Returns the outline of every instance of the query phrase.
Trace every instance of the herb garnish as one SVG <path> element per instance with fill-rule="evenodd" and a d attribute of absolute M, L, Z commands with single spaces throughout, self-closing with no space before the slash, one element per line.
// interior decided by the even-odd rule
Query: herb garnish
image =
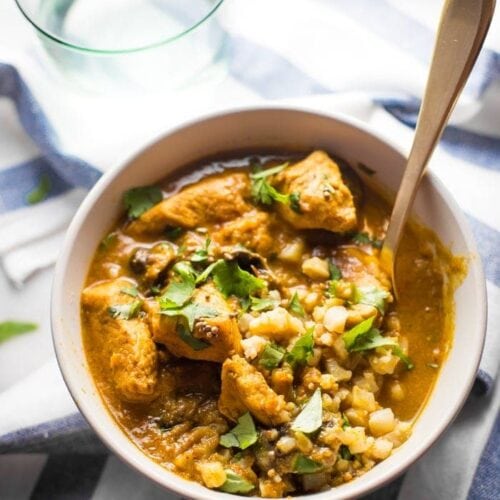
<path fill-rule="evenodd" d="M 210 238 L 207 238 L 204 247 L 195 251 L 190 260 L 195 263 L 205 263 L 208 259 L 208 252 L 211 241 Z"/>
<path fill-rule="evenodd" d="M 241 298 L 245 298 L 251 295 L 265 287 L 265 281 L 240 268 L 236 262 L 220 260 L 212 267 L 211 272 L 215 284 L 219 291 L 226 297 L 233 295 Z"/>
<path fill-rule="evenodd" d="M 222 486 L 218 490 L 229 493 L 248 493 L 255 488 L 254 484 L 247 480 L 242 477 L 230 469 L 225 469 L 226 476 L 226 480 Z"/>
<path fill-rule="evenodd" d="M 15 336 L 33 331 L 37 329 L 38 325 L 34 323 L 28 322 L 10 321 L 0 322 L 0 342 L 6 341 L 10 338 Z"/>
<path fill-rule="evenodd" d="M 39 184 L 26 196 L 27 203 L 31 205 L 39 203 L 46 199 L 51 189 L 52 185 L 49 175 L 45 173 L 40 176 Z"/>
<path fill-rule="evenodd" d="M 299 431 L 305 433 L 310 433 L 314 432 L 320 428 L 322 424 L 322 403 L 321 390 L 318 388 L 309 400 L 295 419 L 290 428 L 295 431 Z"/>
<path fill-rule="evenodd" d="M 322 469 L 322 465 L 319 463 L 309 458 L 304 455 L 299 453 L 296 457 L 293 464 L 293 472 L 299 474 L 309 474 L 317 472 Z"/>
<path fill-rule="evenodd" d="M 134 286 L 130 286 L 132 287 L 128 287 L 120 289 L 120 292 L 124 294 L 128 295 L 132 297 L 137 297 L 139 292 L 138 293 L 138 289 Z"/>
<path fill-rule="evenodd" d="M 385 309 L 386 300 L 389 296 L 389 294 L 386 290 L 380 289 L 375 286 L 359 286 L 353 285 L 353 303 L 360 303 L 373 306 L 377 308 L 380 313 L 383 314 Z"/>
<path fill-rule="evenodd" d="M 185 319 L 189 328 L 189 331 L 193 331 L 195 322 L 197 319 L 211 317 L 215 317 L 219 314 L 216 310 L 201 304 L 193 302 L 189 302 L 185 305 L 178 307 L 162 308 L 160 312 L 162 314 L 171 317 L 181 317 Z M 161 302 L 159 307 L 162 307 Z"/>
<path fill-rule="evenodd" d="M 409 371 L 414 367 L 410 358 L 406 356 L 399 345 L 395 340 L 388 338 L 382 336 L 380 330 L 372 327 L 375 317 L 372 316 L 357 325 L 343 335 L 343 340 L 348 351 L 353 352 L 357 352 L 375 349 L 379 347 L 390 347 L 395 355 L 399 357 Z"/>
<path fill-rule="evenodd" d="M 272 343 L 268 343 L 263 350 L 259 358 L 258 364 L 262 366 L 267 369 L 272 369 L 278 367 L 285 355 L 285 350 L 281 347 L 277 345 Z"/>
<path fill-rule="evenodd" d="M 238 424 L 229 432 L 221 436 L 220 437 L 220 444 L 225 447 L 237 447 L 243 450 L 254 444 L 257 440 L 258 437 L 254 422 L 249 412 L 247 412 L 238 419 Z"/>
<path fill-rule="evenodd" d="M 305 312 L 299 300 L 297 292 L 294 292 L 294 293 L 288 305 L 289 310 L 302 317 L 306 316 L 305 315 Z"/>
<path fill-rule="evenodd" d="M 123 196 L 123 202 L 127 211 L 128 217 L 131 219 L 135 219 L 141 216 L 145 212 L 158 203 L 164 198 L 159 187 L 155 186 L 144 186 L 133 188 L 125 192 Z"/>
<path fill-rule="evenodd" d="M 269 297 L 261 298 L 250 296 L 250 302 L 249 306 L 252 311 L 260 312 L 262 311 L 271 310 L 275 308 L 279 303 L 279 301 Z"/>
<path fill-rule="evenodd" d="M 339 281 L 342 277 L 342 273 L 338 266 L 330 259 L 328 261 L 329 272 L 330 274 L 330 280 L 335 281 Z"/>
<path fill-rule="evenodd" d="M 173 241 L 176 239 L 183 233 L 184 229 L 180 227 L 170 227 L 165 230 L 165 234 L 166 238 Z"/>
<path fill-rule="evenodd" d="M 339 449 L 339 453 L 342 459 L 347 460 L 349 461 L 353 459 L 353 456 L 348 447 L 349 446 L 343 445 L 341 445 Z"/>
<path fill-rule="evenodd" d="M 182 322 L 178 322 L 176 326 L 176 331 L 180 338 L 194 350 L 197 351 L 210 347 L 210 344 L 194 337 L 190 331 L 186 327 Z"/>
<path fill-rule="evenodd" d="M 290 352 L 286 353 L 286 361 L 293 367 L 294 367 L 300 364 L 304 364 L 312 357 L 313 353 L 314 340 L 313 335 L 313 328 L 310 328 L 306 333 L 297 340 Z"/>
<path fill-rule="evenodd" d="M 104 251 L 111 247 L 117 240 L 117 235 L 115 232 L 111 232 L 102 239 L 99 245 L 99 250 Z"/>
<path fill-rule="evenodd" d="M 183 306 L 191 297 L 195 289 L 196 278 L 196 274 L 190 263 L 182 261 L 173 266 L 173 271 L 177 273 L 179 280 L 170 282 L 162 296 L 159 299 L 160 306 L 162 310 L 171 309 Z"/>
<path fill-rule="evenodd" d="M 352 241 L 357 244 L 360 245 L 371 245 L 376 248 L 381 248 L 382 246 L 382 241 L 375 239 L 371 238 L 368 233 L 364 232 L 357 232 L 359 233 L 354 233 L 352 236 Z"/>
<path fill-rule="evenodd" d="M 108 307 L 108 314 L 114 319 L 120 319 L 129 320 L 134 318 L 138 315 L 141 310 L 143 302 L 142 300 L 137 300 L 126 304 L 121 304 Z"/>
<path fill-rule="evenodd" d="M 274 175 L 285 169 L 289 165 L 286 162 L 285 164 L 256 172 L 250 175 L 252 184 L 251 189 L 252 196 L 255 202 L 265 205 L 270 205 L 275 201 L 286 205 L 290 205 L 291 209 L 298 213 L 301 213 L 300 204 L 300 193 L 282 194 L 273 186 L 268 182 L 267 178 Z"/>

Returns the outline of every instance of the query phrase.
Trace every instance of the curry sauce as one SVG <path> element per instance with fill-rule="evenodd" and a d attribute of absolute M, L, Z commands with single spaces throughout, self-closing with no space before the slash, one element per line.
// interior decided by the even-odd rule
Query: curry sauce
<path fill-rule="evenodd" d="M 380 249 L 391 211 L 385 200 L 323 152 L 317 151 L 305 157 L 294 155 L 239 157 L 201 164 L 158 187 L 140 187 L 124 194 L 126 213 L 103 239 L 91 265 L 82 298 L 83 337 L 89 368 L 107 407 L 125 433 L 146 455 L 171 471 L 213 489 L 233 493 L 277 497 L 319 491 L 353 480 L 386 458 L 410 436 L 412 424 L 431 391 L 453 338 L 453 289 L 459 261 L 446 250 L 432 231 L 415 223 L 408 224 L 398 258 L 398 302 L 393 298 L 391 282 L 379 263 Z"/>

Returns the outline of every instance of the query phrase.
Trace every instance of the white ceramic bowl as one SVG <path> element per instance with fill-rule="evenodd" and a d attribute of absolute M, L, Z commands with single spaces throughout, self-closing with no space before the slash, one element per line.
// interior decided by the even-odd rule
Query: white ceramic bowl
<path fill-rule="evenodd" d="M 124 191 L 132 187 L 157 182 L 183 165 L 207 156 L 235 150 L 277 148 L 321 148 L 340 156 L 354 165 L 360 162 L 375 170 L 377 179 L 390 190 L 396 191 L 405 163 L 404 157 L 390 141 L 357 121 L 343 116 L 279 107 L 253 108 L 207 116 L 177 128 L 144 149 L 129 161 L 110 170 L 95 186 L 80 207 L 69 229 L 56 269 L 52 300 L 52 328 L 57 357 L 66 383 L 79 409 L 105 444 L 130 465 L 157 483 L 186 497 L 206 500 L 226 498 L 234 500 L 235 496 L 209 490 L 196 483 L 187 481 L 169 472 L 143 454 L 122 432 L 104 406 L 88 369 L 82 343 L 80 320 L 80 294 L 92 258 L 98 244 L 122 210 L 121 198 Z M 431 396 L 415 426 L 411 437 L 391 456 L 360 478 L 329 491 L 307 496 L 316 500 L 346 499 L 361 496 L 391 480 L 401 473 L 426 451 L 452 421 L 468 395 L 478 367 L 485 333 L 486 315 L 485 281 L 473 239 L 461 211 L 446 189 L 433 175 L 429 174 L 423 181 L 416 200 L 415 211 L 421 221 L 434 230 L 453 253 L 471 256 L 467 277 L 456 293 L 456 327 L 454 343 Z"/>

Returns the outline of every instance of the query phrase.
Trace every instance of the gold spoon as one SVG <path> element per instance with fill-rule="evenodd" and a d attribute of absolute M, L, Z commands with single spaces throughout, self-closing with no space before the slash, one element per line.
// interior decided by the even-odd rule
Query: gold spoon
<path fill-rule="evenodd" d="M 381 253 L 382 266 L 391 274 L 395 296 L 398 297 L 395 276 L 395 263 L 402 234 L 419 185 L 429 160 L 439 140 L 457 100 L 468 78 L 482 46 L 494 12 L 495 0 L 446 0 L 442 12 L 426 87 L 419 114 L 413 143 L 402 180 L 398 191 Z"/>

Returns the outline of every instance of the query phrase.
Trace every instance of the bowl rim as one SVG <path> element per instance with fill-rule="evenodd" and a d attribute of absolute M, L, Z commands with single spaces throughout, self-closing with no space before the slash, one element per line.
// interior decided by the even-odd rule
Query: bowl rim
<path fill-rule="evenodd" d="M 305 113 L 322 118 L 332 119 L 357 129 L 383 142 L 385 146 L 406 159 L 406 154 L 401 147 L 388 137 L 357 118 L 335 111 L 319 111 L 310 105 L 292 105 L 285 103 L 272 104 L 262 103 L 235 107 L 205 113 L 189 119 L 158 134 L 144 145 L 111 167 L 99 180 L 86 196 L 70 224 L 56 264 L 51 296 L 51 319 L 52 337 L 57 361 L 65 383 L 77 407 L 94 431 L 107 447 L 126 463 L 145 476 L 162 487 L 188 497 L 205 500 L 216 494 L 220 498 L 249 498 L 241 495 L 226 494 L 206 488 L 204 495 L 195 493 L 184 486 L 185 480 L 178 476 L 178 481 L 170 479 L 169 474 L 159 477 L 152 468 L 139 463 L 135 455 L 125 456 L 120 450 L 119 445 L 109 438 L 100 426 L 99 421 L 79 398 L 78 384 L 72 377 L 72 367 L 67 363 L 63 349 L 57 340 L 65 335 L 59 328 L 57 318 L 64 316 L 64 276 L 76 238 L 94 203 L 113 182 L 116 176 L 133 161 L 167 137 L 209 120 L 242 113 L 287 111 Z M 474 257 L 469 260 L 469 272 L 473 267 L 477 278 L 475 289 L 478 299 L 477 331 L 480 335 L 477 340 L 466 383 L 462 387 L 461 397 L 456 400 L 453 406 L 448 408 L 448 417 L 430 430 L 424 443 L 383 475 L 375 475 L 369 482 L 356 487 L 357 481 L 347 483 L 352 491 L 347 492 L 338 498 L 353 499 L 380 488 L 397 478 L 427 451 L 453 422 L 464 404 L 473 386 L 477 373 L 485 342 L 487 318 L 487 300 L 485 276 L 475 241 L 467 220 L 461 209 L 442 181 L 430 170 L 426 174 L 432 186 L 451 211 L 459 227 L 468 250 Z M 332 496 L 332 488 L 328 491 L 304 495 L 296 498 L 312 498 L 316 500 L 330 500 Z M 137 447 L 137 456 L 145 454 Z M 99 395 L 97 394 L 106 411 L 109 412 Z M 424 406 L 418 418 L 426 411 Z"/>
<path fill-rule="evenodd" d="M 42 27 L 30 14 L 23 4 L 23 0 L 14 0 L 19 10 L 25 19 L 35 28 L 38 33 L 59 44 L 65 47 L 76 51 L 90 54 L 111 55 L 129 54 L 147 51 L 147 50 L 157 48 L 175 41 L 187 35 L 193 31 L 214 15 L 225 0 L 216 0 L 213 6 L 199 19 L 188 27 L 182 30 L 176 34 L 162 39 L 158 41 L 134 47 L 119 49 L 101 49 L 94 47 L 83 45 L 79 45 L 69 41 L 53 33 L 47 29 Z"/>

